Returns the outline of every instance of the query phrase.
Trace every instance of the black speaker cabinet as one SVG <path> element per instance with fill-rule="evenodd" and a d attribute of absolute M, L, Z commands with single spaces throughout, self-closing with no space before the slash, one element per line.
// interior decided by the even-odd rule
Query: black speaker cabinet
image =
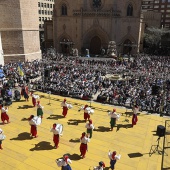
<path fill-rule="evenodd" d="M 45 78 L 50 78 L 50 70 L 45 70 L 44 75 Z"/>
<path fill-rule="evenodd" d="M 156 134 L 160 137 L 166 136 L 165 135 L 165 127 L 161 125 L 159 125 L 157 126 L 157 130 Z"/>

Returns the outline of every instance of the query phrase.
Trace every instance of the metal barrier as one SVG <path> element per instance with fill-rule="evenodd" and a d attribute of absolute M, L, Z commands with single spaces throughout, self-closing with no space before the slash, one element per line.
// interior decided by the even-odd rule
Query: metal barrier
<path fill-rule="evenodd" d="M 163 141 L 163 146 L 162 159 L 161 166 L 161 170 L 169 170 L 170 168 L 170 120 L 166 120 L 165 123 L 165 131 L 166 129 L 165 134 Z"/>

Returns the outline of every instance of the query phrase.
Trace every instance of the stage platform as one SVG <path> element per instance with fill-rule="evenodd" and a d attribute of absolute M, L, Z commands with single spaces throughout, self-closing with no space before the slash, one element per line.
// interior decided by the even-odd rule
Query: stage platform
<path fill-rule="evenodd" d="M 127 110 L 123 108 L 116 108 L 116 111 L 122 115 L 113 131 L 109 131 L 110 125 L 110 120 L 107 111 L 113 109 L 113 106 L 105 105 L 98 103 L 90 102 L 68 98 L 67 101 L 73 105 L 73 108 L 69 110 L 66 118 L 63 118 L 62 114 L 61 102 L 64 98 L 63 97 L 51 95 L 51 100 L 49 101 L 49 95 L 37 92 L 34 94 L 39 94 L 41 103 L 44 107 L 44 116 L 41 124 L 38 128 L 38 138 L 30 138 L 30 127 L 28 123 L 27 118 L 32 114 L 36 115 L 36 108 L 32 107 L 31 97 L 28 103 L 22 97 L 22 100 L 18 102 L 14 102 L 9 108 L 10 123 L 4 125 L 0 124 L 0 126 L 4 131 L 6 138 L 3 142 L 3 150 L 0 150 L 0 169 L 9 170 L 51 170 L 62 169 L 57 166 L 55 160 L 62 157 L 63 155 L 68 153 L 72 162 L 71 166 L 73 170 L 92 170 L 92 167 L 98 165 L 99 160 L 105 162 L 106 166 L 105 170 L 109 170 L 110 163 L 109 165 L 108 150 L 117 151 L 118 154 L 121 154 L 121 159 L 117 161 L 115 170 L 161 170 L 162 155 L 155 153 L 149 156 L 149 153 L 152 145 L 157 145 L 158 136 L 156 136 L 157 125 L 165 125 L 165 120 L 169 120 L 169 118 L 161 117 L 158 115 L 150 115 L 143 113 L 139 113 L 137 125 L 132 128 L 131 125 L 131 114 L 123 114 Z M 88 145 L 88 151 L 85 158 L 81 159 L 79 150 L 80 144 L 79 139 L 82 133 L 86 131 L 85 127 L 85 123 L 83 120 L 83 111 L 77 112 L 81 106 L 86 104 L 90 105 L 94 108 L 95 112 L 91 117 L 95 128 L 92 139 Z M 50 131 L 52 127 L 53 123 L 58 123 L 63 124 L 64 130 L 63 135 L 60 139 L 59 148 L 54 150 L 53 135 Z M 170 152 L 169 156 L 165 156 L 166 161 L 165 166 L 170 168 Z M 162 147 L 163 141 L 163 137 L 160 138 L 160 147 Z"/>

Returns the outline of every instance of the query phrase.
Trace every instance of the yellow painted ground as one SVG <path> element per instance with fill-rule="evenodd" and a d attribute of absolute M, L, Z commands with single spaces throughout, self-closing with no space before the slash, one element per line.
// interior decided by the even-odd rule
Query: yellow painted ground
<path fill-rule="evenodd" d="M 0 170 L 37 170 L 35 169 L 44 170 L 54 170 L 59 169 L 55 162 L 56 159 L 62 157 L 63 154 L 69 153 L 72 162 L 71 166 L 73 170 L 88 170 L 97 165 L 99 161 L 104 161 L 108 170 L 109 168 L 109 160 L 107 155 L 109 150 L 113 151 L 115 150 L 121 155 L 121 159 L 116 164 L 116 170 L 161 170 L 161 162 L 162 156 L 157 153 L 153 154 L 150 158 L 149 154 L 151 146 L 157 144 L 157 136 L 154 135 L 158 125 L 164 125 L 164 122 L 167 118 L 152 115 L 140 114 L 138 117 L 138 123 L 134 128 L 130 128 L 131 118 L 123 114 L 117 124 L 117 128 L 115 127 L 113 131 L 109 131 L 110 123 L 109 125 L 110 119 L 107 113 L 107 110 L 112 110 L 113 106 L 104 105 L 96 103 L 92 103 L 92 105 L 95 109 L 95 113 L 91 117 L 96 130 L 93 132 L 93 136 L 88 146 L 88 151 L 84 160 L 79 157 L 79 148 L 80 144 L 78 140 L 81 136 L 82 132 L 86 131 L 85 126 L 85 122 L 83 122 L 83 111 L 77 112 L 81 105 L 91 104 L 84 101 L 68 98 L 66 100 L 73 105 L 73 109 L 69 110 L 66 118 L 62 118 L 61 112 L 62 114 L 61 101 L 65 98 L 57 96 L 51 96 L 50 106 L 49 103 L 48 94 L 38 93 L 37 94 L 41 95 L 41 103 L 44 107 L 44 114 L 43 123 L 38 128 L 38 138 L 33 139 L 29 138 L 30 127 L 26 119 L 32 114 L 36 115 L 36 108 L 32 107 L 31 98 L 29 102 L 24 101 L 14 102 L 12 106 L 9 107 L 10 124 L 0 125 L 7 137 L 3 142 L 3 150 L 0 150 Z M 64 128 L 63 136 L 60 139 L 59 148 L 54 150 L 53 146 L 52 135 L 50 131 L 53 123 L 58 123 L 63 124 Z M 127 110 L 121 108 L 117 108 L 117 113 L 123 113 Z M 170 167 L 170 161 L 166 157 L 167 163 L 167 167 Z M 161 137 L 160 142 L 160 146 L 162 146 L 163 139 Z M 125 120 L 128 119 L 129 123 Z"/>

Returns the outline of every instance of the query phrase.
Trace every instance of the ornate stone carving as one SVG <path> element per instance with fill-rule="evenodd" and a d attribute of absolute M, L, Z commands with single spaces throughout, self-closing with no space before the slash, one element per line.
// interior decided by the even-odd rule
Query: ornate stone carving
<path fill-rule="evenodd" d="M 108 45 L 107 54 L 108 57 L 111 57 L 116 58 L 117 56 L 116 44 L 115 41 L 110 41 Z"/>

